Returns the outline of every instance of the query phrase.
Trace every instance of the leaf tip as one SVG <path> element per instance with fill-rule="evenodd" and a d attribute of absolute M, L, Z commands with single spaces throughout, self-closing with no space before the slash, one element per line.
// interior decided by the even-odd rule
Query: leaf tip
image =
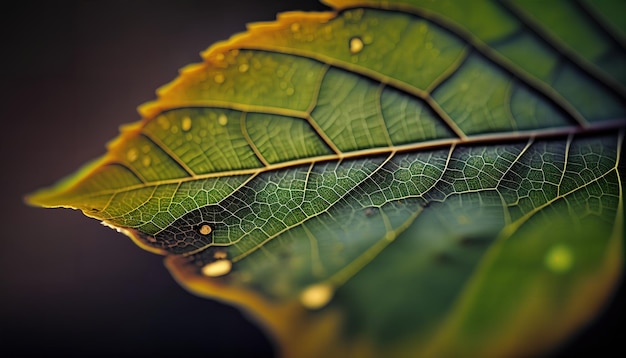
<path fill-rule="evenodd" d="M 31 193 L 26 194 L 23 198 L 24 203 L 30 206 L 37 207 L 45 207 L 43 208 L 58 207 L 55 205 L 53 205 L 50 199 L 50 189 L 39 189 Z"/>
<path fill-rule="evenodd" d="M 74 173 L 67 176 L 50 186 L 38 189 L 31 193 L 25 195 L 23 199 L 26 204 L 34 207 L 55 208 L 64 207 L 62 208 L 81 209 L 87 216 L 94 217 L 94 210 L 78 205 L 72 199 L 74 189 L 99 167 L 103 164 L 104 158 L 100 158 L 87 163 L 81 168 Z"/>

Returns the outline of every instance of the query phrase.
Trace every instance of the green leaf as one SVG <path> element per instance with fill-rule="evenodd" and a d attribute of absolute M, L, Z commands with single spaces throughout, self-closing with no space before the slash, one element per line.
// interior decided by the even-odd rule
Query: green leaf
<path fill-rule="evenodd" d="M 249 30 L 203 52 L 204 62 L 183 68 L 178 79 L 157 91 L 159 99 L 139 107 L 144 120 L 125 127 L 104 156 L 52 188 L 37 192 L 27 200 L 34 205 L 77 208 L 130 236 L 140 247 L 164 255 L 174 277 L 192 292 L 244 306 L 270 331 L 284 356 L 492 356 L 531 355 L 549 350 L 591 318 L 606 300 L 623 269 L 623 197 L 621 156 L 626 125 L 625 37 L 622 2 L 511 1 L 327 0 L 335 12 L 281 14 L 276 22 L 250 25 Z"/>

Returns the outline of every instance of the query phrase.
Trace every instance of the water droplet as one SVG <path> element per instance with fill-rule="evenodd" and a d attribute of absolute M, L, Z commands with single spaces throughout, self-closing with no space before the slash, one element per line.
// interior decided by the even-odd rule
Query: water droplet
<path fill-rule="evenodd" d="M 145 154 L 149 153 L 151 149 L 150 145 L 144 145 L 142 148 L 142 152 Z"/>
<path fill-rule="evenodd" d="M 295 89 L 292 87 L 290 87 L 286 89 L 286 94 L 289 96 L 293 95 L 295 93 Z"/>
<path fill-rule="evenodd" d="M 365 45 L 369 45 L 370 44 L 373 42 L 373 37 L 370 35 L 365 35 L 362 40 Z"/>
<path fill-rule="evenodd" d="M 292 23 L 290 27 L 291 31 L 294 33 L 298 32 L 299 30 L 300 32 L 301 25 L 298 23 Z"/>
<path fill-rule="evenodd" d="M 220 250 L 216 250 L 214 253 L 213 257 L 218 260 L 221 259 L 225 259 L 227 258 L 227 254 L 226 251 Z"/>
<path fill-rule="evenodd" d="M 567 271 L 572 267 L 573 261 L 573 255 L 570 249 L 566 246 L 561 244 L 557 244 L 552 247 L 548 252 L 545 257 L 544 261 L 546 266 L 552 271 L 556 273 L 563 273 Z"/>
<path fill-rule="evenodd" d="M 249 67 L 249 65 L 244 63 L 245 64 L 241 64 L 238 69 L 240 71 L 238 72 L 244 73 L 248 71 Z"/>
<path fill-rule="evenodd" d="M 228 117 L 226 115 L 222 114 L 221 114 L 218 119 L 218 123 L 222 126 L 226 126 L 228 123 Z"/>
<path fill-rule="evenodd" d="M 207 235 L 211 233 L 212 231 L 212 229 L 210 225 L 206 224 L 202 224 L 199 229 L 199 233 L 202 235 Z"/>
<path fill-rule="evenodd" d="M 203 275 L 210 277 L 218 277 L 223 276 L 227 274 L 231 271 L 232 267 L 232 261 L 224 259 L 219 259 L 203 266 L 201 271 Z"/>
<path fill-rule="evenodd" d="M 181 129 L 186 132 L 190 130 L 192 125 L 192 121 L 190 117 L 187 116 L 182 119 Z"/>
<path fill-rule="evenodd" d="M 224 82 L 225 80 L 225 78 L 223 74 L 221 73 L 217 73 L 214 77 L 214 81 L 218 84 L 220 84 Z"/>
<path fill-rule="evenodd" d="M 151 157 L 147 156 L 144 156 L 142 159 L 142 164 L 147 167 L 150 166 L 151 162 Z"/>
<path fill-rule="evenodd" d="M 300 301 L 305 308 L 312 309 L 318 309 L 324 307 L 331 299 L 334 293 L 333 287 L 329 284 L 325 283 L 315 284 L 308 287 L 300 294 Z"/>
<path fill-rule="evenodd" d="M 350 40 L 349 45 L 349 49 L 352 54 L 356 54 L 360 52 L 363 49 L 364 45 L 363 41 L 358 37 L 352 37 Z"/>
<path fill-rule="evenodd" d="M 138 152 L 136 148 L 132 148 L 127 151 L 127 158 L 130 162 L 134 162 L 138 157 Z"/>
<path fill-rule="evenodd" d="M 164 130 L 168 130 L 170 126 L 169 120 L 165 117 L 163 116 L 159 116 L 157 120 L 157 122 L 161 127 Z"/>
<path fill-rule="evenodd" d="M 225 57 L 223 53 L 219 53 L 216 55 L 216 59 L 219 61 L 223 61 Z"/>

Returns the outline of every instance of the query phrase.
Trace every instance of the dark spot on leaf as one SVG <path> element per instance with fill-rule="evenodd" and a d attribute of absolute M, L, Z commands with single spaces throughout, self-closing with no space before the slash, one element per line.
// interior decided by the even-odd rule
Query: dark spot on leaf
<path fill-rule="evenodd" d="M 448 264 L 453 263 L 454 260 L 452 256 L 445 252 L 441 252 L 435 255 L 435 261 L 440 264 Z"/>
<path fill-rule="evenodd" d="M 368 207 L 364 209 L 364 213 L 366 217 L 370 217 L 374 215 L 378 212 L 378 209 L 375 207 Z"/>
<path fill-rule="evenodd" d="M 490 242 L 490 240 L 486 238 L 480 237 L 466 237 L 462 238 L 458 241 L 459 245 L 463 246 L 464 247 L 476 247 L 486 245 Z"/>

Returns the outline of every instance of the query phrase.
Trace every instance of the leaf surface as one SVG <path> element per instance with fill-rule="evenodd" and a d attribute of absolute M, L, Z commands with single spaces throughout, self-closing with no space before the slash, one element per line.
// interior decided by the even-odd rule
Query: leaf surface
<path fill-rule="evenodd" d="M 140 247 L 164 255 L 174 277 L 193 292 L 244 306 L 268 328 L 285 356 L 491 356 L 535 354 L 549 349 L 593 316 L 606 299 L 623 268 L 623 202 L 620 160 L 624 138 L 626 88 L 624 26 L 614 15 L 616 3 L 496 1 L 374 1 L 328 0 L 335 12 L 281 14 L 276 22 L 250 25 L 249 30 L 203 52 L 204 62 L 183 68 L 177 80 L 158 90 L 158 99 L 140 107 L 143 121 L 124 127 L 106 155 L 54 187 L 28 197 L 31 204 L 76 208 L 128 234 Z"/>

